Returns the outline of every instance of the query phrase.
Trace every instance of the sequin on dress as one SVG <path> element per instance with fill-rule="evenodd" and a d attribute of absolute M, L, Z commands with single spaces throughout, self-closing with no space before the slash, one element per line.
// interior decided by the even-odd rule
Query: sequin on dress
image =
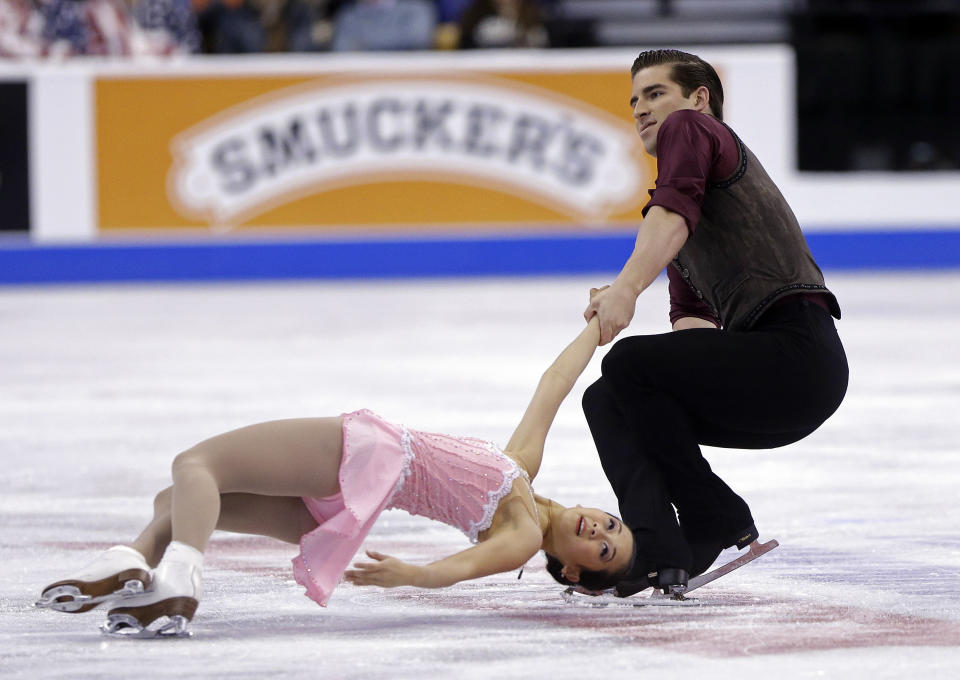
<path fill-rule="evenodd" d="M 293 559 L 294 578 L 306 589 L 307 596 L 324 606 L 380 513 L 385 509 L 397 508 L 446 523 L 461 530 L 474 542 L 490 525 L 499 502 L 509 493 L 517 477 L 529 478 L 517 464 L 492 443 L 478 439 L 415 431 L 386 421 L 367 409 L 342 415 L 343 453 L 339 475 L 340 493 L 323 499 L 304 497 L 304 502 L 319 525 L 300 539 L 300 555 Z"/>

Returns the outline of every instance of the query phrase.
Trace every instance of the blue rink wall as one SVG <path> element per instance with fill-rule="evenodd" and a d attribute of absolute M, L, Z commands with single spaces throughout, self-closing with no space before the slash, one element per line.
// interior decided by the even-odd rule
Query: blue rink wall
<path fill-rule="evenodd" d="M 72 245 L 33 245 L 22 239 L 0 241 L 0 284 L 35 284 L 140 281 L 208 281 L 284 279 L 326 279 L 522 275 L 554 275 L 618 271 L 631 251 L 635 235 L 623 232 L 611 235 L 542 235 L 525 237 L 427 238 L 360 240 L 243 240 L 163 242 L 106 242 Z M 953 230 L 868 231 L 816 232 L 806 235 L 812 251 L 823 270 L 847 270 L 947 269 L 960 267 L 960 228 Z"/>

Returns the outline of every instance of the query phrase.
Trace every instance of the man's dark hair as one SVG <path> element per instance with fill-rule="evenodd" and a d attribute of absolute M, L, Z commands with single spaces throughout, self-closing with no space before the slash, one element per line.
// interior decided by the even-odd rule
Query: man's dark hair
<path fill-rule="evenodd" d="M 616 586 L 623 578 L 632 565 L 628 564 L 626 568 L 616 573 L 603 571 L 581 570 L 578 582 L 571 581 L 562 575 L 563 564 L 557 557 L 544 551 L 547 560 L 546 567 L 549 574 L 560 584 L 570 586 L 580 586 L 588 590 L 601 591 Z"/>
<path fill-rule="evenodd" d="M 719 120 L 723 121 L 723 89 L 718 75 L 711 65 L 695 55 L 673 49 L 658 49 L 641 52 L 632 65 L 630 76 L 634 77 L 641 69 L 661 65 L 672 65 L 671 78 L 680 86 L 683 97 L 688 97 L 693 91 L 702 86 L 706 87 L 709 93 L 709 104 L 711 113 Z"/>

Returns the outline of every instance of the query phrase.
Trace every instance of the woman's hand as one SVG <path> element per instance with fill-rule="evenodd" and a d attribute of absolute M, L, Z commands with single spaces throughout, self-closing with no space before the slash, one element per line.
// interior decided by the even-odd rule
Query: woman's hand
<path fill-rule="evenodd" d="M 611 286 L 608 284 L 598 288 L 593 288 L 595 287 L 590 288 L 589 296 L 591 303 L 595 297 L 600 293 L 609 288 Z"/>
<path fill-rule="evenodd" d="M 598 319 L 601 328 L 599 345 L 604 345 L 612 341 L 622 330 L 628 326 L 634 315 L 637 296 L 627 285 L 616 280 L 613 284 L 599 289 L 591 289 L 590 302 L 584 313 L 584 318 L 589 322 L 595 315 Z"/>
<path fill-rule="evenodd" d="M 367 550 L 366 555 L 376 561 L 372 562 L 355 562 L 352 569 L 344 572 L 345 580 L 355 585 L 372 585 L 384 587 L 395 587 L 405 585 L 415 585 L 416 576 L 421 567 L 409 564 L 390 556 L 373 551 Z"/>

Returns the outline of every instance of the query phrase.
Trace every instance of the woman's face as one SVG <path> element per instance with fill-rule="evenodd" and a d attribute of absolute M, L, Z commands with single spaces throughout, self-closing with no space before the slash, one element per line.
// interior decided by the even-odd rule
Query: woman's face
<path fill-rule="evenodd" d="M 600 571 L 615 573 L 626 567 L 632 555 L 633 539 L 631 531 L 618 519 L 599 509 L 578 506 L 564 510 L 553 526 L 554 549 L 556 556 L 564 565 L 563 574 L 569 581 L 578 582 L 580 570 Z"/>

